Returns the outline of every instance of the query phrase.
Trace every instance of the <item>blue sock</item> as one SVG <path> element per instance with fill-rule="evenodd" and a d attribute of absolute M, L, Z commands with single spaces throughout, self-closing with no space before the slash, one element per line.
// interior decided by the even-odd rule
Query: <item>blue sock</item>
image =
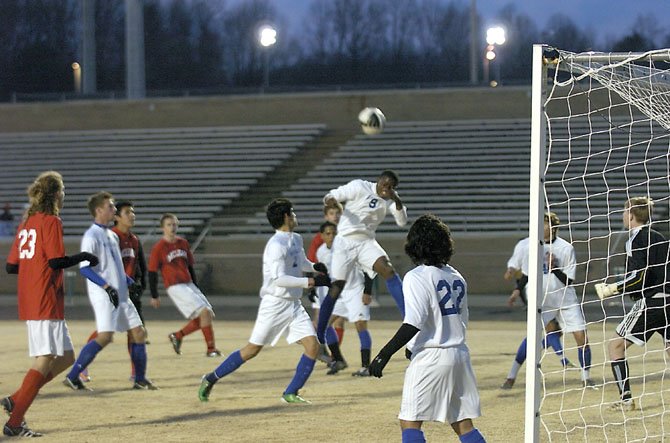
<path fill-rule="evenodd" d="M 131 343 L 131 359 L 135 369 L 135 382 L 144 381 L 146 378 L 147 356 L 146 349 L 146 345 L 143 343 L 140 344 L 136 343 Z"/>
<path fill-rule="evenodd" d="M 425 443 L 426 441 L 422 430 L 418 429 L 409 428 L 402 430 L 402 443 Z"/>
<path fill-rule="evenodd" d="M 333 326 L 329 326 L 326 330 L 325 336 L 327 345 L 339 344 L 339 339 L 335 330 Z"/>
<path fill-rule="evenodd" d="M 520 364 L 524 363 L 526 359 L 527 349 L 527 338 L 524 338 L 519 347 L 516 354 L 515 361 Z"/>
<path fill-rule="evenodd" d="M 221 378 L 233 372 L 239 368 L 244 362 L 242 358 L 239 350 L 232 353 L 212 372 L 206 375 L 207 381 L 211 383 L 215 383 Z"/>
<path fill-rule="evenodd" d="M 388 289 L 396 304 L 403 318 L 405 314 L 404 297 L 402 289 L 402 282 L 398 274 L 395 272 L 394 276 L 385 281 Z"/>
<path fill-rule="evenodd" d="M 297 394 L 298 390 L 302 388 L 311 374 L 314 368 L 315 360 L 310 358 L 304 354 L 303 354 L 296 368 L 295 374 L 293 378 L 289 384 L 283 394 Z"/>
<path fill-rule="evenodd" d="M 554 332 L 547 334 L 546 339 L 547 343 L 553 348 L 556 355 L 560 357 L 564 356 L 563 355 L 563 349 L 560 338 L 558 333 Z"/>
<path fill-rule="evenodd" d="M 486 442 L 482 434 L 477 430 L 479 429 L 475 428 L 474 429 L 465 434 L 460 435 L 459 440 L 463 443 L 486 443 Z"/>
<path fill-rule="evenodd" d="M 367 349 L 370 350 L 372 344 L 371 340 L 371 336 L 368 330 L 364 330 L 359 332 L 358 332 L 360 343 L 360 349 L 363 350 Z"/>
<path fill-rule="evenodd" d="M 102 346 L 98 344 L 96 340 L 92 340 L 85 345 L 81 350 L 79 355 L 67 377 L 71 380 L 76 380 L 81 372 L 93 361 L 99 351 L 100 352 L 102 350 Z"/>
<path fill-rule="evenodd" d="M 326 329 L 328 325 L 328 322 L 332 314 L 333 310 L 336 301 L 330 294 L 326 296 L 321 304 L 319 311 L 319 316 L 317 324 L 317 338 L 320 343 L 324 344 L 326 343 L 325 336 Z"/>
<path fill-rule="evenodd" d="M 587 345 L 582 348 L 578 348 L 578 356 L 580 364 L 581 367 L 585 369 L 590 369 L 591 365 L 591 352 L 590 347 L 591 346 Z"/>

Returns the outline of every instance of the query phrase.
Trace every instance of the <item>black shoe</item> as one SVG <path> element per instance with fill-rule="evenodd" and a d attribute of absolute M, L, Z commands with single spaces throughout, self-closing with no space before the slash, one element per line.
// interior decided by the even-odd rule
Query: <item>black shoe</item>
<path fill-rule="evenodd" d="M 10 396 L 8 396 L 1 399 L 0 400 L 0 404 L 4 410 L 8 415 L 10 415 L 14 407 L 14 403 Z"/>
<path fill-rule="evenodd" d="M 81 390 L 92 391 L 94 390 L 84 385 L 82 381 L 78 377 L 75 381 L 71 380 L 67 377 L 64 378 L 63 384 L 73 390 Z"/>
<path fill-rule="evenodd" d="M 12 437 L 20 437 L 25 438 L 42 437 L 43 434 L 33 431 L 24 425 L 16 427 L 9 426 L 8 423 L 4 425 L 3 433 L 5 436 Z"/>
<path fill-rule="evenodd" d="M 142 390 L 158 390 L 160 389 L 149 380 L 147 379 L 140 381 L 136 381 L 134 382 L 133 389 Z"/>
<path fill-rule="evenodd" d="M 169 339 L 171 343 L 176 354 L 181 354 L 181 348 L 182 340 L 177 338 L 177 337 L 174 332 L 169 335 Z"/>
<path fill-rule="evenodd" d="M 327 375 L 334 375 L 338 373 L 340 371 L 347 368 L 348 366 L 346 362 L 342 360 L 334 360 L 329 366 L 328 364 L 329 369 L 326 374 Z"/>

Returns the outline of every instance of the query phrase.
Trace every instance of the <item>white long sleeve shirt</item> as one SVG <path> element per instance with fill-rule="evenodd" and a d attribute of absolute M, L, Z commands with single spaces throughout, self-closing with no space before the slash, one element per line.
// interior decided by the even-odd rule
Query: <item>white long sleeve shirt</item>
<path fill-rule="evenodd" d="M 302 289 L 308 287 L 308 278 L 303 276 L 303 272 L 313 272 L 313 263 L 306 258 L 304 251 L 302 237 L 297 233 L 278 230 L 267 242 L 263 255 L 263 284 L 260 290 L 260 297 L 271 296 L 288 299 L 299 299 L 302 295 Z"/>

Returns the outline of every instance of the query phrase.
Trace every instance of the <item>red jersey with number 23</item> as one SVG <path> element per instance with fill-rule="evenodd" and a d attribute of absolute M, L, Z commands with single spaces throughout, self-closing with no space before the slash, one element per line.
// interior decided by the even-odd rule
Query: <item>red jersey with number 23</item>
<path fill-rule="evenodd" d="M 161 271 L 165 288 L 173 285 L 193 282 L 187 266 L 194 266 L 194 258 L 192 254 L 187 240 L 177 236 L 175 242 L 171 243 L 163 238 L 155 244 L 151 252 L 148 268 L 148 272 L 156 272 Z"/>
<path fill-rule="evenodd" d="M 64 303 L 63 270 L 53 270 L 48 263 L 49 259 L 64 257 L 65 253 L 63 238 L 62 222 L 59 217 L 42 213 L 35 213 L 19 226 L 11 249 L 7 259 L 7 263 L 19 266 L 18 281 L 18 311 L 20 320 L 64 320 Z"/>

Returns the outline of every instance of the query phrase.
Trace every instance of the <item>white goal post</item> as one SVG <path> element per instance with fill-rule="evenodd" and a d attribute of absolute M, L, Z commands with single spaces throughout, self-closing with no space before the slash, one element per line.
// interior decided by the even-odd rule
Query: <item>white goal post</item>
<path fill-rule="evenodd" d="M 632 304 L 626 293 L 601 302 L 593 288 L 596 283 L 617 281 L 626 275 L 626 254 L 624 247 L 629 235 L 622 225 L 624 204 L 629 198 L 641 196 L 653 198 L 654 203 L 653 227 L 667 238 L 670 228 L 670 49 L 636 53 L 573 53 L 541 45 L 533 45 L 533 60 L 529 235 L 530 240 L 528 293 L 526 390 L 525 397 L 525 442 L 554 441 L 605 441 L 609 442 L 670 441 L 670 353 L 657 333 L 643 346 L 633 346 L 625 353 L 630 365 L 629 380 L 637 407 L 635 411 L 608 410 L 619 398 L 608 355 L 608 344 L 617 326 Z M 592 359 L 589 375 L 599 389 L 588 389 L 580 378 L 580 367 L 564 367 L 541 347 L 544 330 L 541 315 L 546 295 L 543 288 L 544 239 L 544 215 L 547 211 L 556 213 L 560 220 L 558 236 L 572 244 L 576 252 L 576 277 L 572 285 L 585 320 Z M 566 356 L 576 363 L 578 348 L 571 333 L 565 332 L 561 339 Z"/>

